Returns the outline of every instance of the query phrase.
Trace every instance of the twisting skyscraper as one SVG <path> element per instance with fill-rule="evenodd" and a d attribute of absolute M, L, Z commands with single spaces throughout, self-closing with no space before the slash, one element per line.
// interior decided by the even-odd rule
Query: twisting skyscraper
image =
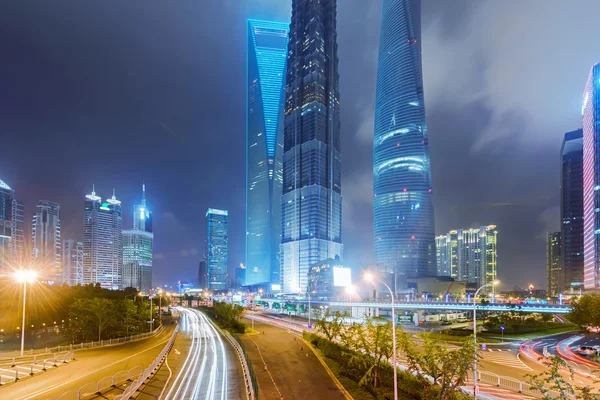
<path fill-rule="evenodd" d="M 420 0 L 383 0 L 379 50 L 374 135 L 374 254 L 379 272 L 395 273 L 395 277 L 435 275 L 434 221 L 428 138 L 425 114 L 421 62 L 420 23 Z"/>
<path fill-rule="evenodd" d="M 253 285 L 271 282 L 280 284 L 279 249 L 281 238 L 281 198 L 283 141 L 282 126 L 282 106 L 289 25 L 277 22 L 248 20 L 247 91 L 246 158 L 247 165 L 246 196 L 246 270 L 245 285 Z"/>
<path fill-rule="evenodd" d="M 307 274 L 310 266 L 320 261 L 342 255 L 342 221 L 339 84 L 336 23 L 336 0 L 293 0 L 287 59 L 285 102 L 283 171 L 281 266 L 283 288 L 284 292 L 304 292 L 307 288 Z"/>

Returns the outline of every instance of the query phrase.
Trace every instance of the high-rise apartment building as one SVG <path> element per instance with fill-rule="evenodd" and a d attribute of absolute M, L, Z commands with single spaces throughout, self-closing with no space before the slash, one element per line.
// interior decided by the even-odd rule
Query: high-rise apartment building
<path fill-rule="evenodd" d="M 600 177 L 600 141 L 598 137 L 600 133 L 600 64 L 595 64 L 590 71 L 583 95 L 582 115 L 583 139 L 583 197 L 584 219 L 584 283 L 585 289 L 596 289 L 600 288 Z"/>
<path fill-rule="evenodd" d="M 137 288 L 144 293 L 148 293 L 152 287 L 153 238 L 152 213 L 147 205 L 146 197 L 145 184 L 142 184 L 142 198 L 140 204 L 133 207 L 134 216 L 133 221 L 133 229 L 123 231 L 123 262 L 122 287 L 133 287 Z"/>
<path fill-rule="evenodd" d="M 374 160 L 373 171 L 374 193 L 374 253 L 377 270 L 392 274 L 381 274 L 396 277 L 434 276 L 436 271 L 435 261 L 434 216 L 427 127 L 425 114 L 421 60 L 420 0 L 383 0 L 379 49 L 374 131 Z"/>
<path fill-rule="evenodd" d="M 210 208 L 206 211 L 207 241 L 207 257 L 208 279 L 208 288 L 212 291 L 223 291 L 227 290 L 228 246 L 228 211 Z"/>
<path fill-rule="evenodd" d="M 45 200 L 41 200 L 37 202 L 36 213 L 33 217 L 32 226 L 32 259 L 39 276 L 39 279 L 50 284 L 62 284 L 62 254 L 60 220 L 60 205 L 56 202 Z"/>
<path fill-rule="evenodd" d="M 494 281 L 497 277 L 497 232 L 495 224 L 473 229 L 464 229 L 452 230 L 448 234 L 435 237 L 438 271 L 440 276 L 450 276 L 457 280 L 475 284 L 481 286 Z"/>
<path fill-rule="evenodd" d="M 336 19 L 336 0 L 293 0 L 286 68 L 282 204 L 281 279 L 284 292 L 291 293 L 306 292 L 309 267 L 328 258 L 342 257 L 342 218 L 339 77 L 338 69 Z"/>
<path fill-rule="evenodd" d="M 122 213 L 121 202 L 116 199 L 114 192 L 112 197 L 103 202 L 101 197 L 96 195 L 94 188 L 91 194 L 86 195 L 84 214 L 84 279 L 85 283 L 99 283 L 102 287 L 110 289 L 117 289 L 121 287 L 123 250 L 122 241 Z"/>
<path fill-rule="evenodd" d="M 84 249 L 83 242 L 78 241 L 71 239 L 62 241 L 62 284 L 66 283 L 70 286 L 85 284 L 84 277 Z"/>
<path fill-rule="evenodd" d="M 560 275 L 562 274 L 561 261 L 562 248 L 561 237 L 561 232 L 553 232 L 551 233 L 547 233 L 546 242 L 546 272 L 547 294 L 551 297 L 557 297 L 562 290 L 560 283 Z"/>
<path fill-rule="evenodd" d="M 12 217 L 12 257 L 15 261 L 17 265 L 25 265 L 29 260 L 25 255 L 25 247 L 24 234 L 25 226 L 24 207 L 24 203 L 13 198 Z"/>
<path fill-rule="evenodd" d="M 281 203 L 283 136 L 282 129 L 282 110 L 289 25 L 284 23 L 267 21 L 248 20 L 247 51 L 247 86 L 246 161 L 246 272 L 244 285 L 254 285 L 269 282 L 280 284 L 279 249 L 281 238 Z"/>
<path fill-rule="evenodd" d="M 583 264 L 584 260 L 583 239 L 584 224 L 583 219 L 583 130 L 579 129 L 565 134 L 561 149 L 561 173 L 560 177 L 561 203 L 561 228 L 562 254 L 561 271 L 558 284 L 560 291 L 583 286 Z"/>
<path fill-rule="evenodd" d="M 13 237 L 13 220 L 14 192 L 4 181 L 0 180 L 0 275 L 9 274 L 15 266 L 13 259 L 13 245 L 12 241 Z"/>

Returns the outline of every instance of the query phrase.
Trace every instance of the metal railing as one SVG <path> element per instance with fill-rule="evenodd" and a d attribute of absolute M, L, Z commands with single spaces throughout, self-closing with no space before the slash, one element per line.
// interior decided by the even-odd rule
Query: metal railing
<path fill-rule="evenodd" d="M 68 352 L 60 354 L 52 354 L 51 357 L 44 359 L 38 362 L 37 357 L 34 356 L 33 363 L 29 364 L 24 363 L 24 364 L 17 365 L 14 359 L 10 369 L 4 368 L 0 368 L 0 385 L 4 385 L 11 382 L 15 382 L 27 376 L 32 376 L 37 373 L 44 371 L 52 367 L 57 367 L 61 364 L 71 362 L 74 358 L 74 352 Z M 14 378 L 9 375 L 14 374 Z"/>
<path fill-rule="evenodd" d="M 121 395 L 116 396 L 114 400 L 122 400 L 129 399 L 151 375 L 155 373 L 166 357 L 172 346 L 179 328 L 177 325 L 170 339 L 161 352 L 149 367 L 145 369 L 141 366 L 137 366 L 127 370 L 120 371 L 113 375 L 104 377 L 98 381 L 86 384 L 76 390 L 72 390 L 64 393 L 59 397 L 53 400 L 80 400 L 90 395 L 96 394 L 100 394 L 108 389 L 116 387 L 126 382 L 133 382 L 123 392 Z"/>
<path fill-rule="evenodd" d="M 233 337 L 230 333 L 226 331 L 222 331 L 224 335 L 229 341 L 235 349 L 240 361 L 241 362 L 245 381 L 247 399 L 251 400 L 255 400 L 257 397 L 258 389 L 255 375 L 251 365 L 250 360 L 247 360 L 245 349 L 241 346 L 244 346 L 238 341 L 237 337 Z"/>
<path fill-rule="evenodd" d="M 135 341 L 153 336 L 154 336 L 160 332 L 165 328 L 161 325 L 153 331 L 124 337 L 111 339 L 87 342 L 75 344 L 63 345 L 38 349 L 31 349 L 25 352 L 24 357 L 28 358 L 34 355 L 39 355 L 86 349 L 113 345 Z M 16 350 L 11 352 L 0 353 L 0 362 L 13 360 L 23 358 L 19 356 L 21 350 Z"/>
<path fill-rule="evenodd" d="M 499 387 L 518 392 L 538 396 L 542 396 L 545 394 L 535 388 L 530 384 L 511 377 L 502 376 L 489 372 L 478 372 L 479 381 Z M 554 397 L 558 398 L 558 397 L 562 398 L 558 392 L 550 389 L 547 394 Z M 575 396 L 567 395 L 567 399 L 577 400 Z"/>

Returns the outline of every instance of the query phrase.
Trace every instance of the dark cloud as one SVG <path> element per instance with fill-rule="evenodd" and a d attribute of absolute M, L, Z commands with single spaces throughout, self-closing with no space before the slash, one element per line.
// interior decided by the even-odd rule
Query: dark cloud
<path fill-rule="evenodd" d="M 9 1 L 0 5 L 0 76 L 0 133 L 3 155 L 0 159 L 0 177 L 14 187 L 27 204 L 29 217 L 36 201 L 44 197 L 62 203 L 64 236 L 81 236 L 83 197 L 93 182 L 105 198 L 114 186 L 126 209 L 126 225 L 131 223 L 131 206 L 139 199 L 139 184 L 145 179 L 156 220 L 155 280 L 165 283 L 194 277 L 204 248 L 204 213 L 208 206 L 230 210 L 230 269 L 244 259 L 245 167 L 245 52 L 246 18 L 289 20 L 292 0 L 158 1 Z M 507 285 L 544 282 L 544 231 L 558 228 L 558 153 L 563 132 L 579 127 L 582 88 L 591 64 L 599 60 L 600 47 L 595 30 L 600 4 L 594 0 L 572 2 L 537 0 L 423 0 L 423 61 L 426 107 L 430 137 L 437 234 L 455 228 L 491 224 L 499 226 L 499 275 Z M 338 30 L 342 123 L 344 235 L 346 263 L 364 266 L 372 261 L 372 139 L 381 1 L 338 0 Z"/>

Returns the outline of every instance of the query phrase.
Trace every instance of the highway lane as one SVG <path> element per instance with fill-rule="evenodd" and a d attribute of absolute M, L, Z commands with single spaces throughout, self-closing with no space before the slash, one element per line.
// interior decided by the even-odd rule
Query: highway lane
<path fill-rule="evenodd" d="M 197 310 L 185 308 L 180 308 L 182 315 L 180 327 L 182 333 L 191 337 L 189 350 L 183 361 L 174 373 L 164 393 L 163 399 L 167 400 L 192 399 L 215 400 L 224 400 L 238 398 L 241 394 L 239 390 L 241 378 L 236 367 L 233 363 L 239 363 L 237 357 L 232 357 L 230 345 L 217 328 L 204 314 Z"/>
<path fill-rule="evenodd" d="M 75 355 L 76 359 L 55 369 L 52 369 L 21 381 L 0 387 L 0 398 L 5 398 L 13 400 L 36 399 L 49 399 L 56 398 L 67 391 L 77 389 L 88 383 L 97 381 L 106 376 L 111 376 L 119 371 L 131 369 L 136 366 L 141 366 L 145 368 L 154 360 L 166 344 L 173 332 L 175 325 L 167 325 L 164 331 L 153 337 L 141 340 L 108 347 L 76 351 Z"/>

